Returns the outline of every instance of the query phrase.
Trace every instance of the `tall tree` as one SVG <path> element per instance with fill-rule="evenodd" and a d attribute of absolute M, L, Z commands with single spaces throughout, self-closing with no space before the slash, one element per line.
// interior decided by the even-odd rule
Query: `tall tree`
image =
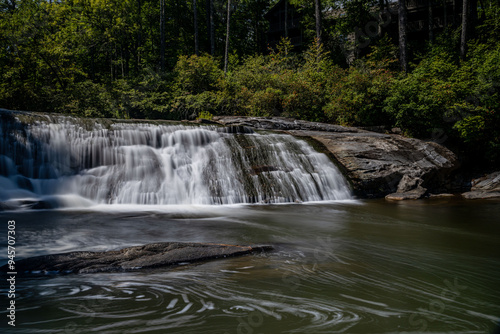
<path fill-rule="evenodd" d="M 316 38 L 319 44 L 321 44 L 321 29 L 322 25 L 321 14 L 321 4 L 320 0 L 315 0 L 315 9 L 316 29 Z"/>
<path fill-rule="evenodd" d="M 161 71 L 164 72 L 165 70 L 165 0 L 160 0 L 160 59 Z"/>
<path fill-rule="evenodd" d="M 399 40 L 399 46 L 400 58 L 401 70 L 404 72 L 408 72 L 408 66 L 407 43 L 407 15 L 406 0 L 398 0 L 398 14 L 399 18 L 398 22 Z"/>
<path fill-rule="evenodd" d="M 460 44 L 460 56 L 462 60 L 464 60 L 466 56 L 466 51 L 469 32 L 469 0 L 463 0 L 462 19 L 461 39 Z"/>
<path fill-rule="evenodd" d="M 209 42 L 209 51 L 211 55 L 214 55 L 215 51 L 215 36 L 214 15 L 214 9 L 213 0 L 206 0 L 207 25 L 208 38 Z"/>
<path fill-rule="evenodd" d="M 230 32 L 230 28 L 231 0 L 228 0 L 227 5 L 227 14 L 226 39 L 225 48 L 224 67 L 224 73 L 227 73 L 228 67 L 228 56 L 229 50 Z"/>
<path fill-rule="evenodd" d="M 197 4 L 197 0 L 193 0 L 193 4 L 194 24 L 194 34 L 195 50 L 195 54 L 198 55 L 199 55 L 199 41 L 198 22 Z"/>

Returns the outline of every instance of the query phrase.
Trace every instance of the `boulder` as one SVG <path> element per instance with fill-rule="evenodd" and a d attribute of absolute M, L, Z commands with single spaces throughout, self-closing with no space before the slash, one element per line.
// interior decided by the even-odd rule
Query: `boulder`
<path fill-rule="evenodd" d="M 473 179 L 471 183 L 471 190 L 468 192 L 462 194 L 463 197 L 467 199 L 480 199 L 495 198 L 500 197 L 500 171 L 499 171 L 484 176 L 476 179 Z"/>
<path fill-rule="evenodd" d="M 396 193 L 390 194 L 385 197 L 388 200 L 400 200 L 419 199 L 423 197 L 426 193 L 427 189 L 422 187 L 423 180 L 418 177 L 412 177 L 406 174 L 402 178 L 399 183 Z"/>
<path fill-rule="evenodd" d="M 18 274 L 57 273 L 84 273 L 130 271 L 143 269 L 163 267 L 227 257 L 246 255 L 252 253 L 272 250 L 272 246 L 244 246 L 204 243 L 163 242 L 130 247 L 115 251 L 99 252 L 80 251 L 34 257 L 15 261 L 15 268 Z M 3 272 L 9 272 L 7 265 L 1 268 Z"/>
<path fill-rule="evenodd" d="M 448 190 L 450 173 L 459 167 L 458 159 L 454 153 L 439 144 L 401 136 L 376 133 L 364 131 L 355 133 L 351 132 L 337 133 L 325 133 L 305 131 L 291 131 L 292 134 L 309 136 L 323 144 L 338 162 L 345 175 L 350 181 L 356 195 L 367 198 L 382 197 L 397 191 L 401 181 L 405 175 L 412 179 L 421 179 L 420 187 L 435 192 L 442 192 Z"/>

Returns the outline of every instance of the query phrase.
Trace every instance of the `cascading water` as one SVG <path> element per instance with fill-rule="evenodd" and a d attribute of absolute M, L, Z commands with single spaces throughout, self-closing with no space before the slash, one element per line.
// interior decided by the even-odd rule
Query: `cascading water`
<path fill-rule="evenodd" d="M 139 204 L 144 205 L 199 204 L 274 203 L 350 199 L 348 187 L 342 176 L 326 155 L 314 151 L 306 142 L 285 134 L 228 133 L 227 129 L 213 126 L 160 125 L 143 123 L 116 123 L 59 116 L 26 124 L 13 116 L 3 116 L 0 137 L 0 202 L 30 205 L 42 201 L 45 207 L 102 204 Z"/>

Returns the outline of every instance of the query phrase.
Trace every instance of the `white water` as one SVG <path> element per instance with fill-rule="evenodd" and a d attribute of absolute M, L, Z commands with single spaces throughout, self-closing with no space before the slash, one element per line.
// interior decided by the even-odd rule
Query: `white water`
<path fill-rule="evenodd" d="M 114 123 L 107 127 L 97 122 L 89 126 L 74 118 L 58 117 L 49 122 L 40 122 L 30 125 L 18 123 L 14 126 L 3 124 L 1 136 L 2 140 L 0 160 L 0 201 L 11 204 L 44 202 L 44 207 L 76 207 L 107 204 L 163 205 L 196 204 L 277 203 L 351 199 L 348 186 L 337 169 L 327 156 L 313 150 L 306 142 L 285 134 L 229 134 L 216 127 L 195 127 L 191 126 Z"/>

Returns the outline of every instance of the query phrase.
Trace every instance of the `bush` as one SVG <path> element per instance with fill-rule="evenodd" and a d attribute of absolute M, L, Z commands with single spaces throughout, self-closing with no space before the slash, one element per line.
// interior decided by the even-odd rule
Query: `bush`
<path fill-rule="evenodd" d="M 112 94 L 108 91 L 104 85 L 95 83 L 90 80 L 87 80 L 73 84 L 66 94 L 60 94 L 57 98 L 61 100 L 54 104 L 58 106 L 55 111 L 88 117 L 112 117 L 117 115 L 114 112 L 116 108 Z"/>
<path fill-rule="evenodd" d="M 358 65 L 358 67 L 351 67 L 338 82 L 332 84 L 329 97 L 330 101 L 324 108 L 325 115 L 333 122 L 343 125 L 367 126 L 382 125 L 390 125 L 392 121 L 390 116 L 384 108 L 384 102 L 390 92 L 393 82 L 393 75 L 390 71 L 383 69 L 364 68 Z"/>
<path fill-rule="evenodd" d="M 405 75 L 396 80 L 389 91 L 389 96 L 386 98 L 384 111 L 391 115 L 395 120 L 395 124 L 400 127 L 409 135 L 419 137 L 429 137 L 435 128 L 445 128 L 445 112 L 454 102 L 457 96 L 452 82 L 446 80 L 457 70 L 457 66 L 447 54 L 424 59 L 411 74 Z"/>
<path fill-rule="evenodd" d="M 191 56 L 180 56 L 173 72 L 176 74 L 176 83 L 180 91 L 183 92 L 194 95 L 209 91 L 215 90 L 218 86 L 219 81 L 223 78 L 224 74 L 218 67 L 218 65 L 212 56 L 208 55 L 199 56 L 193 55 Z"/>

